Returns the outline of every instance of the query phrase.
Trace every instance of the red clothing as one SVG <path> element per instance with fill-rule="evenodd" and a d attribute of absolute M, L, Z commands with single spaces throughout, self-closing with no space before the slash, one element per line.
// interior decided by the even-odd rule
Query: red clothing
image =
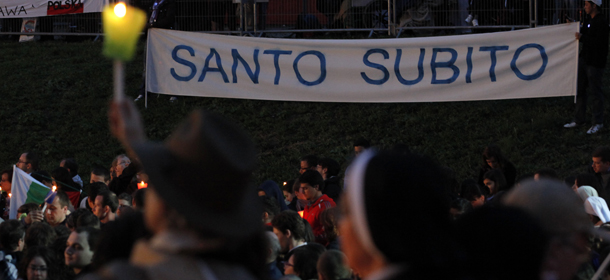
<path fill-rule="evenodd" d="M 310 203 L 306 206 L 303 214 L 303 218 L 307 220 L 311 226 L 313 233 L 317 240 L 324 235 L 324 230 L 319 218 L 322 211 L 329 208 L 335 207 L 336 205 L 334 201 L 325 194 L 312 203 Z"/>

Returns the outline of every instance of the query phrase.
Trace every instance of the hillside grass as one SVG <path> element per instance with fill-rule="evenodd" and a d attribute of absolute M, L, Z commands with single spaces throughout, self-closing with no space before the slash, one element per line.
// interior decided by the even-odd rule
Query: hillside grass
<path fill-rule="evenodd" d="M 359 137 L 371 139 L 374 145 L 384 148 L 402 142 L 413 150 L 430 156 L 454 170 L 459 181 L 476 175 L 475 170 L 481 162 L 481 151 L 489 143 L 497 143 L 517 168 L 519 174 L 530 173 L 542 168 L 553 168 L 563 177 L 585 171 L 591 160 L 591 152 L 599 145 L 609 145 L 610 123 L 598 135 L 586 135 L 587 127 L 567 130 L 562 125 L 572 119 L 574 97 L 492 101 L 431 103 L 370 104 L 291 102 L 182 97 L 174 103 L 168 102 L 169 96 L 149 95 L 148 109 L 144 109 L 144 101 L 136 103 L 142 113 L 148 137 L 155 140 L 165 139 L 179 121 L 195 108 L 200 107 L 223 114 L 237 121 L 253 136 L 260 150 L 260 164 L 255 177 L 257 184 L 266 179 L 284 181 L 298 176 L 298 158 L 310 154 L 337 159 L 345 168 L 353 153 L 352 142 Z M 0 41 L 0 92 L 2 100 L 0 104 L 0 168 L 9 168 L 15 163 L 22 151 L 33 150 L 42 155 L 42 168 L 49 171 L 57 167 L 61 158 L 72 157 L 77 159 L 83 179 L 88 181 L 90 167 L 97 164 L 108 167 L 114 156 L 124 152 L 118 142 L 110 136 L 107 123 L 107 106 L 112 95 L 112 66 L 110 61 L 101 55 L 102 44 L 98 42 L 47 42 L 21 43 Z M 134 97 L 142 81 L 143 51 L 140 44 L 138 57 L 126 65 L 127 94 Z M 607 96 L 610 75 L 607 70 L 604 79 L 605 91 Z"/>

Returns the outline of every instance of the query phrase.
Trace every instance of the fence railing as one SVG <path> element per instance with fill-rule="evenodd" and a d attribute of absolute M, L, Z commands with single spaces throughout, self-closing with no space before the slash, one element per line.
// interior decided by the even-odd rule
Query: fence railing
<path fill-rule="evenodd" d="M 405 32 L 420 33 L 448 33 L 452 34 L 486 32 L 493 30 L 506 30 L 564 23 L 568 20 L 581 20 L 583 16 L 583 0 L 175 0 L 173 28 L 177 30 L 273 37 L 307 37 L 316 32 L 379 32 L 399 36 Z M 101 13 L 85 13 L 81 14 L 42 17 L 37 20 L 36 32 L 29 34 L 42 35 L 47 38 L 62 36 L 96 36 L 102 34 Z M 20 35 L 22 18 L 0 18 L 0 35 Z M 149 12 L 154 0 L 133 0 L 131 4 Z M 608 14 L 607 4 L 603 6 L 604 13 Z"/>

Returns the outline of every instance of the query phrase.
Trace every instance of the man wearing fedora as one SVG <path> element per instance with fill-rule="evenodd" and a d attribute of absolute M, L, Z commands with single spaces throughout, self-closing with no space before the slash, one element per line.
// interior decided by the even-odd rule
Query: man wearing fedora
<path fill-rule="evenodd" d="M 575 38 L 582 43 L 582 48 L 579 55 L 578 68 L 577 94 L 575 115 L 573 121 L 563 126 L 566 128 L 572 128 L 580 126 L 586 122 L 587 92 L 587 88 L 591 87 L 591 94 L 593 101 L 593 124 L 586 134 L 595 134 L 603 128 L 604 96 L 602 89 L 602 79 L 605 67 L 608 50 L 609 27 L 606 19 L 601 10 L 602 0 L 585 0 L 584 11 L 588 15 L 582 24 L 580 32 L 575 34 Z"/>
<path fill-rule="evenodd" d="M 154 234 L 149 240 L 137 242 L 132 251 L 129 263 L 121 262 L 111 263 L 89 279 L 260 279 L 265 277 L 265 236 L 260 221 L 262 213 L 256 194 L 256 189 L 249 181 L 256 164 L 256 151 L 253 142 L 237 125 L 218 115 L 201 110 L 193 112 L 171 135 L 163 144 L 147 141 L 139 114 L 133 102 L 127 101 L 112 104 L 109 112 L 110 130 L 119 139 L 130 156 L 139 159 L 149 177 L 149 186 L 146 193 L 144 216 L 146 226 Z"/>

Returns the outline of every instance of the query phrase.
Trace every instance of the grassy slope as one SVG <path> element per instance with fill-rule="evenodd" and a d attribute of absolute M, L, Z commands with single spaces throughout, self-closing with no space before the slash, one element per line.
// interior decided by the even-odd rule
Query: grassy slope
<path fill-rule="evenodd" d="M 149 109 L 142 111 L 149 138 L 161 140 L 168 136 L 174 126 L 194 108 L 201 107 L 227 115 L 241 123 L 253 136 L 261 151 L 257 182 L 270 177 L 281 182 L 297 175 L 298 157 L 307 154 L 317 154 L 334 158 L 345 165 L 351 154 L 353 140 L 361 136 L 372 139 L 375 144 L 386 148 L 402 141 L 414 150 L 429 155 L 453 169 L 461 180 L 473 175 L 484 146 L 493 142 L 498 143 L 521 174 L 546 167 L 554 168 L 564 177 L 584 170 L 590 161 L 590 153 L 597 146 L 607 144 L 608 129 L 595 136 L 586 135 L 586 127 L 568 131 L 561 126 L 572 117 L 573 97 L 538 99 L 473 102 L 394 104 L 354 104 L 283 102 L 201 98 L 180 98 L 178 102 L 170 104 L 167 96 L 152 95 L 149 100 Z M 101 43 L 88 42 L 78 43 L 51 42 L 22 44 L 0 41 L 0 92 L 2 99 L 0 106 L 1 131 L 0 136 L 0 167 L 10 167 L 17 159 L 20 152 L 26 150 L 38 150 L 43 156 L 42 168 L 52 171 L 62 157 L 75 157 L 81 165 L 81 176 L 88 180 L 88 172 L 93 164 L 108 166 L 115 155 L 122 152 L 120 145 L 110 137 L 107 127 L 106 108 L 112 92 L 112 69 L 110 61 L 101 56 Z M 140 83 L 143 58 L 140 56 L 127 65 L 127 93 L 134 96 Z M 608 71 L 604 80 L 606 94 L 610 84 Z M 143 109 L 143 101 L 137 105 Z"/>

